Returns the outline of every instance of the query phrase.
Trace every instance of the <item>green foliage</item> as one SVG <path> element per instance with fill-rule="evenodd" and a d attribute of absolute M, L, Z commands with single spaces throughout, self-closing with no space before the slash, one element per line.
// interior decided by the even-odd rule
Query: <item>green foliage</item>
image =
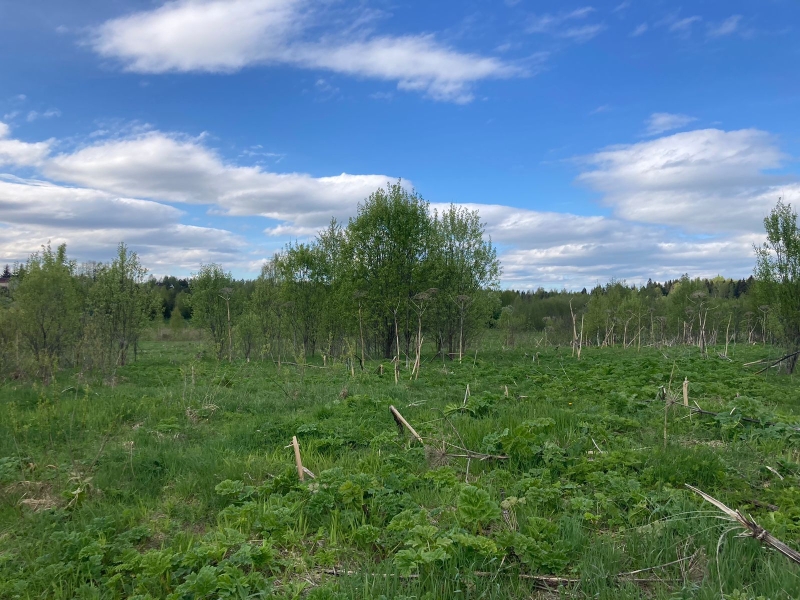
<path fill-rule="evenodd" d="M 117 257 L 107 266 L 101 266 L 97 271 L 88 299 L 92 324 L 90 331 L 94 334 L 92 341 L 100 346 L 104 363 L 114 366 L 126 365 L 130 349 L 135 347 L 142 332 L 157 309 L 158 299 L 143 286 L 147 270 L 141 266 L 137 254 L 128 250 L 125 244 L 119 244 Z"/>
<path fill-rule="evenodd" d="M 80 321 L 84 299 L 75 276 L 75 263 L 67 259 L 66 245 L 62 244 L 54 252 L 49 245 L 30 257 L 25 267 L 25 274 L 14 293 L 14 302 L 17 308 L 19 334 L 32 355 L 38 375 L 46 379 L 52 376 L 60 365 L 76 364 L 76 357 L 73 351 L 80 334 Z"/>
<path fill-rule="evenodd" d="M 192 279 L 190 284 L 193 321 L 199 326 L 205 329 L 210 335 L 217 357 L 232 356 L 232 328 L 233 318 L 237 313 L 237 303 L 234 294 L 232 277 L 229 273 L 225 273 L 220 265 L 215 264 L 203 265 L 198 273 Z"/>
<path fill-rule="evenodd" d="M 327 598 L 476 597 L 505 599 L 536 596 L 535 583 L 521 574 L 580 579 L 580 583 L 560 591 L 568 597 L 642 598 L 796 597 L 798 569 L 754 540 L 722 536 L 730 525 L 682 487 L 687 482 L 742 510 L 794 547 L 800 533 L 800 466 L 792 459 L 797 440 L 796 383 L 789 378 L 755 378 L 741 365 L 763 356 L 762 347 L 739 348 L 733 362 L 678 347 L 650 349 L 589 348 L 580 360 L 539 345 L 536 363 L 529 358 L 535 346 L 501 350 L 501 333 L 488 337 L 476 360 L 446 363 L 447 370 L 423 372 L 418 382 L 381 377 L 374 361 L 354 377 L 340 363 L 321 370 L 321 359 L 289 368 L 253 360 L 222 368 L 213 357 L 198 357 L 201 342 L 141 342 L 141 360 L 119 367 L 116 387 L 80 383 L 80 373 L 63 372 L 57 387 L 13 381 L 0 389 L 0 597 L 214 598 L 227 597 Z M 665 406 L 658 390 L 687 376 L 692 400 L 715 415 L 688 415 L 680 405 L 667 408 L 667 444 L 663 442 Z M 397 430 L 387 407 L 395 405 L 428 443 L 427 450 Z M 696 553 L 696 561 L 660 567 L 644 586 L 615 575 L 669 563 Z M 290 439 L 299 438 L 303 462 L 317 477 L 298 480 Z M 462 405 L 467 382 L 477 403 L 442 418 L 447 404 Z M 460 448 L 508 456 L 504 459 L 465 458 Z"/>
<path fill-rule="evenodd" d="M 493 501 L 487 491 L 470 485 L 466 485 L 461 488 L 458 498 L 457 512 L 461 523 L 464 527 L 476 533 L 501 517 L 501 513 L 499 505 Z"/>
<path fill-rule="evenodd" d="M 759 294 L 776 314 L 781 326 L 781 339 L 786 343 L 789 350 L 794 351 L 800 348 L 800 318 L 796 309 L 800 302 L 800 231 L 797 225 L 797 214 L 792 210 L 791 206 L 780 201 L 764 221 L 767 239 L 762 246 L 756 248 L 757 262 L 755 270 Z M 793 358 L 789 363 L 789 373 L 793 370 L 797 358 Z"/>

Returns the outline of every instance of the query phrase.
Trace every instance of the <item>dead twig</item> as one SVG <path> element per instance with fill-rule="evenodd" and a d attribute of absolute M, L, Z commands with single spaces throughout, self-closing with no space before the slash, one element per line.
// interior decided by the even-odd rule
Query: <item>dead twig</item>
<path fill-rule="evenodd" d="M 713 505 L 725 514 L 730 520 L 739 524 L 745 531 L 739 536 L 746 537 L 753 537 L 761 543 L 774 549 L 795 563 L 800 564 L 800 553 L 773 536 L 768 531 L 761 527 L 749 516 L 745 517 L 740 511 L 731 509 L 723 503 L 702 491 L 690 485 L 686 484 L 687 488 L 699 495 L 705 500 Z"/>

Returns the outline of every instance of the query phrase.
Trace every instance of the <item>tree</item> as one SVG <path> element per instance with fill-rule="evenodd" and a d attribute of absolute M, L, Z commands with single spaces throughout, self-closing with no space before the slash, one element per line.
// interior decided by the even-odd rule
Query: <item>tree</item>
<path fill-rule="evenodd" d="M 755 277 L 757 281 L 757 293 L 771 307 L 780 325 L 780 336 L 786 346 L 788 354 L 800 349 L 800 232 L 797 225 L 797 213 L 793 211 L 790 204 L 785 204 L 780 200 L 764 220 L 767 239 L 760 247 L 755 246 L 756 258 Z M 786 366 L 789 373 L 793 372 L 797 359 L 796 355 L 787 360 Z"/>
<path fill-rule="evenodd" d="M 399 305 L 401 318 L 397 326 L 402 328 L 408 356 L 412 335 L 412 312 L 411 299 L 417 294 L 429 288 L 430 263 L 426 261 L 430 248 L 432 225 L 428 212 L 428 203 L 417 194 L 406 190 L 399 182 L 375 191 L 358 209 L 357 216 L 350 221 L 346 232 L 350 263 L 352 268 L 351 280 L 358 281 L 364 293 L 363 302 L 367 319 L 371 326 L 386 358 L 392 358 L 392 349 L 399 332 L 394 331 L 395 319 L 392 307 Z"/>
<path fill-rule="evenodd" d="M 495 289 L 499 286 L 500 265 L 490 238 L 485 235 L 485 228 L 477 211 L 451 205 L 448 209 L 433 214 L 433 237 L 429 259 L 432 263 L 431 284 L 439 290 L 434 318 L 440 334 L 439 344 L 447 344 L 449 352 L 453 353 L 458 348 L 459 360 L 463 354 L 467 341 L 479 327 L 483 326 L 488 318 L 487 312 L 489 305 L 481 294 L 482 290 Z"/>
<path fill-rule="evenodd" d="M 96 322 L 102 345 L 109 353 L 114 364 L 121 366 L 126 364 L 129 350 L 133 347 L 135 351 L 139 336 L 160 300 L 156 295 L 148 292 L 144 285 L 147 271 L 141 264 L 137 254 L 129 251 L 125 244 L 121 243 L 118 247 L 117 257 L 110 264 L 99 267 L 89 294 L 89 303 L 93 318 Z"/>
<path fill-rule="evenodd" d="M 218 358 L 228 355 L 232 357 L 229 314 L 229 310 L 231 302 L 231 293 L 227 290 L 233 290 L 233 279 L 229 273 L 225 273 L 221 266 L 217 264 L 202 265 L 200 270 L 192 279 L 190 283 L 191 294 L 192 320 L 198 325 L 209 333 Z"/>
<path fill-rule="evenodd" d="M 67 259 L 65 244 L 60 245 L 54 252 L 48 243 L 39 253 L 32 254 L 25 267 L 24 274 L 14 295 L 14 300 L 20 311 L 19 330 L 37 365 L 41 377 L 48 379 L 63 360 L 68 358 L 68 351 L 73 347 L 79 336 L 83 301 L 74 274 L 76 266 L 74 262 Z"/>

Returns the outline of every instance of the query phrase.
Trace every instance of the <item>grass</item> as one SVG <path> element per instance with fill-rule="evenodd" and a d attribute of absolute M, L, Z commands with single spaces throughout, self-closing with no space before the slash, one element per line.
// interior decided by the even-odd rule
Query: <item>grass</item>
<path fill-rule="evenodd" d="M 155 341 L 144 344 L 137 361 L 102 380 L 67 372 L 49 386 L 13 381 L 0 385 L 0 598 L 488 598 L 553 597 L 576 598 L 800 598 L 800 568 L 751 539 L 737 539 L 719 513 L 683 487 L 687 482 L 748 513 L 788 545 L 800 546 L 800 436 L 796 380 L 772 373 L 755 377 L 743 364 L 778 351 L 761 347 L 738 347 L 732 362 L 685 347 L 634 350 L 588 348 L 579 363 L 567 350 L 521 344 L 510 351 L 488 336 L 479 352 L 462 362 L 426 362 L 418 381 L 395 381 L 389 364 L 379 376 L 375 360 L 353 378 L 343 364 L 278 367 L 270 362 L 218 363 L 205 355 L 199 342 Z M 426 440 L 426 449 L 398 430 L 387 408 L 393 404 Z M 303 462 L 318 478 L 299 483 L 290 444 L 293 434 L 300 440 Z M 718 416 L 691 415 L 682 405 L 681 384 L 690 381 L 690 399 Z M 463 455 L 455 446 L 508 459 L 447 458 L 442 449 Z M 558 576 L 566 585 L 546 591 L 529 576 Z M 681 403 L 666 408 L 658 393 L 662 386 L 678 394 Z M 618 574 L 650 568 L 632 577 Z"/>

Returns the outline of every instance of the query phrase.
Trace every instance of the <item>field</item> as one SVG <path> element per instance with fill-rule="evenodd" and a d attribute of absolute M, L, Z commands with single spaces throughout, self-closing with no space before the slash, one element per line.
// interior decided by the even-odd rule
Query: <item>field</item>
<path fill-rule="evenodd" d="M 417 381 L 403 368 L 396 384 L 391 363 L 371 360 L 363 371 L 315 359 L 304 365 L 266 362 L 216 362 L 197 341 L 143 343 L 137 360 L 102 381 L 67 372 L 49 386 L 11 381 L 0 386 L 0 598 L 476 598 L 767 598 L 773 600 L 800 597 L 800 567 L 753 539 L 736 537 L 740 530 L 684 485 L 690 484 L 747 513 L 790 547 L 800 546 L 800 409 L 797 380 L 743 364 L 780 353 L 768 346 L 736 347 L 727 361 L 713 347 L 705 359 L 695 347 L 584 349 L 580 362 L 566 348 L 538 348 L 530 341 L 508 350 L 491 337 L 461 362 L 428 358 Z M 299 480 L 291 441 L 297 436 L 304 466 L 317 477 Z M 393 420 L 389 407 L 393 405 L 424 439 L 424 446 Z M 713 414 L 698 414 L 683 405 L 683 381 L 688 378 L 690 402 Z"/>

